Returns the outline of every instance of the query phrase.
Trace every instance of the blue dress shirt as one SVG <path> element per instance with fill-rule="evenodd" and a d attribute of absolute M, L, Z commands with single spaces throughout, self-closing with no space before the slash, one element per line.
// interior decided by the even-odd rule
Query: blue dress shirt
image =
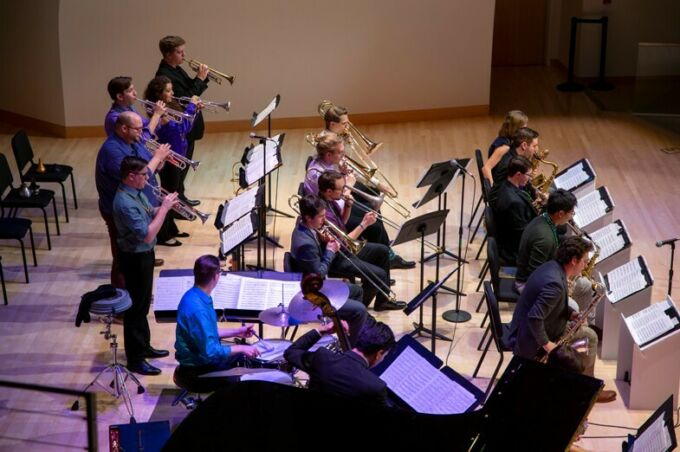
<path fill-rule="evenodd" d="M 148 233 L 148 227 L 153 218 L 154 209 L 142 191 L 123 184 L 121 184 L 117 191 L 113 201 L 113 217 L 118 233 L 117 242 L 120 250 L 130 253 L 139 253 L 151 250 L 155 245 L 157 239 L 145 244 L 144 239 Z"/>

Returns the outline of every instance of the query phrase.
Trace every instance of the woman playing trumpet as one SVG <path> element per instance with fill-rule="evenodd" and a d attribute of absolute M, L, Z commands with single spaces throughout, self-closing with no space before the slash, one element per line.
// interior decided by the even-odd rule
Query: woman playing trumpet
<path fill-rule="evenodd" d="M 170 119 L 166 116 L 162 116 L 156 131 L 159 143 L 168 143 L 173 151 L 182 156 L 186 156 L 187 144 L 187 135 L 192 128 L 194 122 L 184 117 L 180 123 Z M 157 76 L 149 82 L 144 96 L 151 102 L 161 102 L 172 105 L 173 101 L 173 85 L 169 78 L 162 76 Z M 168 192 L 178 192 L 183 174 L 188 168 L 181 170 L 172 164 L 165 164 L 160 172 L 161 186 Z M 173 215 L 169 215 L 166 223 L 159 233 L 158 241 L 159 245 L 178 246 L 182 244 L 175 237 L 189 237 L 188 233 L 179 231 L 175 223 Z M 193 117 L 200 106 L 196 96 L 191 101 L 186 107 L 185 113 Z"/>

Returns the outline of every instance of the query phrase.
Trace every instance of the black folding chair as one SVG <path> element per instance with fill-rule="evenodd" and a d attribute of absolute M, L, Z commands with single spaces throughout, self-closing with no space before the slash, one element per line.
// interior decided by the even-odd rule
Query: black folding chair
<path fill-rule="evenodd" d="M 0 256 L 0 281 L 2 288 L 4 303 L 6 305 L 8 305 L 8 298 L 6 290 L 5 283 L 4 275 L 2 265 L 2 256 Z"/>
<path fill-rule="evenodd" d="M 0 240 L 15 240 L 19 241 L 21 248 L 26 283 L 29 283 L 29 279 L 25 248 L 23 240 L 28 232 L 30 236 L 31 246 L 33 258 L 33 265 L 37 266 L 36 254 L 32 229 L 31 225 L 32 223 L 30 219 L 16 218 L 0 218 Z"/>
<path fill-rule="evenodd" d="M 45 172 L 38 172 L 38 165 L 33 161 L 34 155 L 28 136 L 24 130 L 19 130 L 13 137 L 11 143 L 20 176 L 22 182 L 30 182 L 34 180 L 41 183 L 57 183 L 61 186 L 66 222 L 69 222 L 69 217 L 64 183 L 70 177 L 74 201 L 74 208 L 78 209 L 77 198 L 73 173 L 73 167 L 61 164 L 44 164 Z M 28 169 L 24 171 L 27 165 Z"/>

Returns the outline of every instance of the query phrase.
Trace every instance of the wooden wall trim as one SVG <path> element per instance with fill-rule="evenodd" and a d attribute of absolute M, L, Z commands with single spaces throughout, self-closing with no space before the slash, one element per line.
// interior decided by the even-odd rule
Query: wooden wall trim
<path fill-rule="evenodd" d="M 464 117 L 489 115 L 489 105 L 466 106 L 431 109 L 351 114 L 351 121 L 357 125 L 442 120 Z M 104 131 L 103 126 L 73 126 L 69 127 L 6 111 L 0 109 L 0 121 L 15 126 L 41 132 L 45 134 L 62 138 L 104 137 Z M 318 116 L 302 117 L 275 118 L 273 122 L 277 130 L 288 129 L 319 128 L 322 119 Z M 212 133 L 247 131 L 252 130 L 249 120 L 235 120 L 231 121 L 224 121 L 206 122 L 206 133 Z M 261 130 L 267 127 L 265 122 L 256 128 Z"/>

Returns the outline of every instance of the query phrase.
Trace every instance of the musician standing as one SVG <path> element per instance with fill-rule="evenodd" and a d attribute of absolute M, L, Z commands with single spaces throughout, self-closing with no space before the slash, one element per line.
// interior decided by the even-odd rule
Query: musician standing
<path fill-rule="evenodd" d="M 153 156 L 140 141 L 143 129 L 143 120 L 136 112 L 129 111 L 119 114 L 115 124 L 114 133 L 109 136 L 100 149 L 97 155 L 95 181 L 99 197 L 99 210 L 108 230 L 112 255 L 111 284 L 119 288 L 125 288 L 125 281 L 121 272 L 118 257 L 117 232 L 112 215 L 113 211 L 113 200 L 121 180 L 120 171 L 122 160 L 128 156 L 135 156 L 149 161 L 147 168 L 150 173 L 148 181 L 150 186 L 143 188 L 153 207 L 158 205 L 152 186 L 158 186 L 154 173 L 157 171 L 169 153 L 169 145 L 160 146 Z M 156 260 L 156 265 L 162 265 L 162 260 Z"/>
<path fill-rule="evenodd" d="M 132 81 L 132 77 L 122 76 L 118 76 L 110 80 L 107 86 L 107 90 L 113 102 L 110 109 L 106 115 L 104 125 L 107 137 L 115 133 L 115 124 L 119 115 L 124 112 L 129 111 L 138 113 L 133 104 L 137 99 L 137 93 Z M 165 112 L 164 103 L 158 101 L 151 114 L 150 120 L 142 116 L 143 128 L 141 141 L 145 141 L 150 138 L 154 134 L 162 116 Z"/>
<path fill-rule="evenodd" d="M 407 261 L 397 254 L 394 251 L 390 246 L 390 240 L 382 220 L 379 217 L 375 224 L 362 232 L 361 237 L 371 242 L 382 244 L 389 247 L 390 257 L 390 269 L 408 269 L 415 268 L 416 264 L 415 261 Z M 334 105 L 327 109 L 324 115 L 325 126 L 326 128 L 324 132 L 331 132 L 343 137 L 347 146 L 351 146 L 351 137 L 349 133 L 350 123 L 347 108 Z M 354 184 L 347 184 L 355 186 L 359 190 L 370 195 L 377 196 L 381 193 L 389 193 L 392 189 L 382 182 L 377 182 L 377 187 L 370 187 L 360 182 Z M 348 229 L 352 229 L 362 222 L 365 211 L 355 205 L 353 207 L 347 222 Z M 357 200 L 368 206 L 368 200 L 357 194 Z"/>
<path fill-rule="evenodd" d="M 169 351 L 153 349 L 150 342 L 150 332 L 147 317 L 151 302 L 156 236 L 165 218 L 177 199 L 177 193 L 166 195 L 159 207 L 153 207 L 143 192 L 149 178 L 148 162 L 142 158 L 128 156 L 123 159 L 120 167 L 121 183 L 116 192 L 113 202 L 113 218 L 117 229 L 120 265 L 126 282 L 126 286 L 132 300 L 132 307 L 124 313 L 124 342 L 128 370 L 145 375 L 158 375 L 162 371 L 147 362 L 145 358 L 159 358 L 168 356 Z"/>
<path fill-rule="evenodd" d="M 162 59 L 156 72 L 156 76 L 163 75 L 169 78 L 173 85 L 174 93 L 179 97 L 185 97 L 200 96 L 208 87 L 208 66 L 201 64 L 195 78 L 190 77 L 180 65 L 185 61 L 185 40 L 178 36 L 166 36 L 159 41 L 159 48 L 162 55 Z M 199 111 L 195 118 L 193 128 L 187 136 L 187 146 L 186 157 L 193 160 L 195 142 L 203 137 L 205 127 L 202 113 Z M 188 167 L 181 174 L 179 191 L 181 200 L 191 206 L 196 206 L 200 204 L 200 200 L 190 200 L 186 198 L 184 181 L 187 175 Z"/>
<path fill-rule="evenodd" d="M 389 291 L 390 280 L 389 249 L 384 245 L 376 243 L 367 242 L 356 256 L 350 256 L 351 260 L 343 259 L 334 259 L 331 264 L 334 273 L 361 278 L 364 295 L 363 301 L 365 305 L 369 305 L 374 296 L 375 298 L 374 310 L 378 311 L 387 310 L 402 310 L 406 304 L 402 301 L 392 301 L 384 294 Z M 319 188 L 319 197 L 325 201 L 326 205 L 325 214 L 326 220 L 332 223 L 350 238 L 356 240 L 361 232 L 376 221 L 376 214 L 371 212 L 365 214 L 360 224 L 349 232 L 345 225 L 346 220 L 350 213 L 352 202 L 351 198 L 345 200 L 344 207 L 340 207 L 337 202 L 343 197 L 344 183 L 344 177 L 340 172 L 330 170 L 322 173 L 318 180 Z M 371 283 L 367 277 L 361 274 L 357 267 L 369 275 L 374 275 L 375 282 Z M 380 290 L 376 287 L 376 282 L 379 286 Z"/>

